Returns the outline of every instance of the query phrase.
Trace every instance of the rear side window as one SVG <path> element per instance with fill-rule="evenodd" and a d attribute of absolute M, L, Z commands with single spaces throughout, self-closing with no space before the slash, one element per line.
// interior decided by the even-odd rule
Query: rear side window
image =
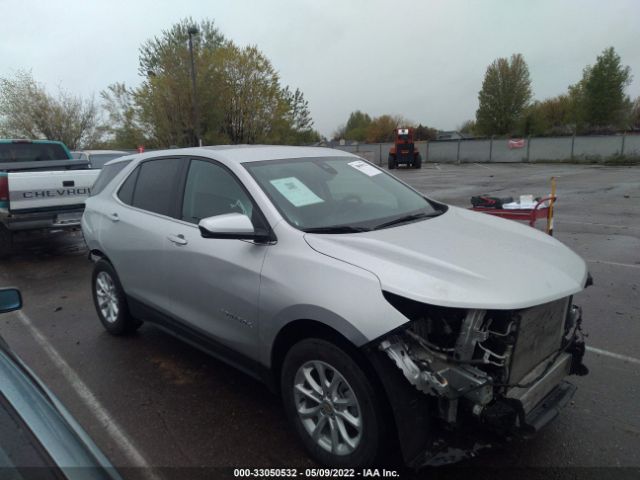
<path fill-rule="evenodd" d="M 138 208 L 163 215 L 174 216 L 176 202 L 175 195 L 181 161 L 174 158 L 149 161 L 143 163 L 139 168 L 131 205 Z"/>
<path fill-rule="evenodd" d="M 123 161 L 107 166 L 102 169 L 91 190 L 91 196 L 101 193 L 111 180 L 131 162 L 129 161 Z"/>

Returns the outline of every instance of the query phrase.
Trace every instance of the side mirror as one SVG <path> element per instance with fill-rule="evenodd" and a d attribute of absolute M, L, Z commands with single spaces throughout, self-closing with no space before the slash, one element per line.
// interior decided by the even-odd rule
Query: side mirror
<path fill-rule="evenodd" d="M 15 288 L 7 288 L 3 289 L 0 289 L 0 313 L 6 313 L 21 309 L 22 307 L 22 301 L 21 294 L 19 290 Z"/>
<path fill-rule="evenodd" d="M 229 239 L 237 239 L 260 240 L 266 237 L 256 232 L 250 219 L 245 215 L 238 213 L 230 213 L 204 218 L 198 224 L 202 237 L 206 238 Z"/>

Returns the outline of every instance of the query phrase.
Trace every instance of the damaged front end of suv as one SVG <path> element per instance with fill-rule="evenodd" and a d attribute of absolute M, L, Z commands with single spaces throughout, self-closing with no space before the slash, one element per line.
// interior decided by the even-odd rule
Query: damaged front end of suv
<path fill-rule="evenodd" d="M 473 455 L 476 451 L 515 436 L 527 436 L 537 431 L 555 418 L 561 408 L 568 403 L 576 388 L 564 379 L 569 375 L 585 375 L 588 371 L 582 362 L 585 346 L 581 325 L 581 309 L 573 304 L 570 296 L 537 306 L 512 310 L 481 310 L 432 306 L 386 292 L 387 301 L 411 321 L 369 344 L 365 349 L 387 392 L 395 419 L 403 455 L 407 464 L 414 467 L 452 463 Z"/>

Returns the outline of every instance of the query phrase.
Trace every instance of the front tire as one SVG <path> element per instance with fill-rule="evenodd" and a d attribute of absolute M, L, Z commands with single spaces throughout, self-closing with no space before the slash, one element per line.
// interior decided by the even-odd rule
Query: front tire
<path fill-rule="evenodd" d="M 396 160 L 395 156 L 391 155 L 389 155 L 388 158 L 388 169 L 394 169 L 397 167 Z"/>
<path fill-rule="evenodd" d="M 368 377 L 350 355 L 334 344 L 321 339 L 310 338 L 301 341 L 293 346 L 286 355 L 282 368 L 281 389 L 286 414 L 311 457 L 322 465 L 337 467 L 357 468 L 374 464 L 379 455 L 385 429 L 379 400 Z"/>
<path fill-rule="evenodd" d="M 92 291 L 94 304 L 98 316 L 105 329 L 110 333 L 114 335 L 121 335 L 133 332 L 139 328 L 142 322 L 134 318 L 130 315 L 125 295 L 118 277 L 113 267 L 108 261 L 101 259 L 95 264 L 92 276 Z"/>
<path fill-rule="evenodd" d="M 422 165 L 422 158 L 420 154 L 418 153 L 415 158 L 413 167 L 416 169 L 421 169 Z"/>

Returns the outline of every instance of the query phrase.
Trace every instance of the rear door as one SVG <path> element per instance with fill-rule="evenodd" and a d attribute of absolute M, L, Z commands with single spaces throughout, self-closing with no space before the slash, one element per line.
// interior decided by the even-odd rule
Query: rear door
<path fill-rule="evenodd" d="M 172 315 L 181 320 L 194 330 L 250 358 L 256 358 L 258 334 L 258 300 L 261 271 L 265 255 L 269 246 L 244 240 L 202 238 L 197 225 L 200 220 L 207 217 L 235 212 L 247 215 L 257 227 L 266 227 L 264 219 L 247 192 L 236 177 L 225 167 L 212 160 L 202 159 L 192 159 L 187 173 L 182 203 L 179 214 L 166 230 L 166 249 L 165 264 L 167 268 L 166 282 Z"/>
<path fill-rule="evenodd" d="M 166 237 L 173 218 L 177 215 L 178 191 L 185 164 L 183 158 L 167 157 L 142 161 L 124 181 L 115 194 L 116 198 L 102 204 L 101 211 L 104 217 L 101 222 L 100 240 L 116 270 L 126 293 L 133 298 L 166 313 L 170 308 L 169 301 L 166 295 L 166 271 L 164 265 Z"/>

